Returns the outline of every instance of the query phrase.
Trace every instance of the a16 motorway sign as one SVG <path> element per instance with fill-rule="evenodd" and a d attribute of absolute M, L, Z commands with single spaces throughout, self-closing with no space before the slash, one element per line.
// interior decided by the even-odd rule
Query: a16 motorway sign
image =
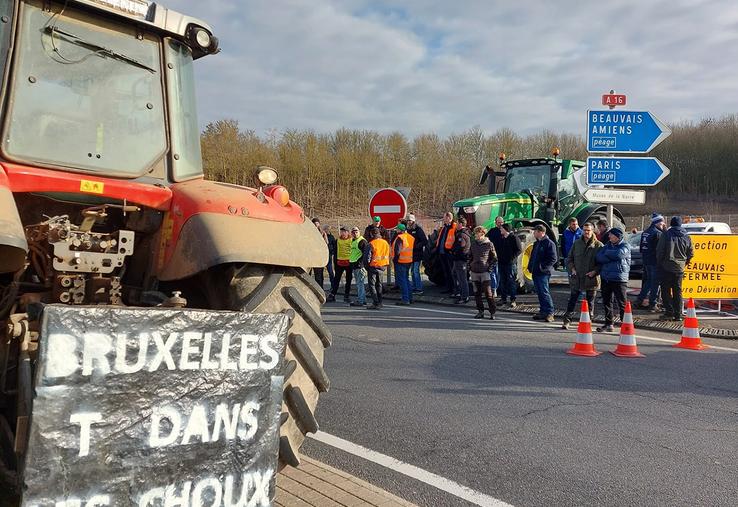
<path fill-rule="evenodd" d="M 671 134 L 671 130 L 648 111 L 589 110 L 587 114 L 587 139 L 589 152 L 608 153 L 647 153 Z"/>

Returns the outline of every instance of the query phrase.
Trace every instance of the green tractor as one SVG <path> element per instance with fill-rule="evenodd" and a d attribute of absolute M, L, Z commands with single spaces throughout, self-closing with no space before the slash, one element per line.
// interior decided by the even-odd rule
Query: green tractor
<path fill-rule="evenodd" d="M 501 216 L 512 225 L 523 246 L 523 253 L 517 260 L 517 276 L 519 291 L 528 292 L 532 290 L 532 276 L 527 267 L 534 240 L 533 227 L 539 224 L 545 225 L 549 236 L 559 247 L 559 255 L 561 255 L 559 238 L 562 234 L 570 217 L 577 218 L 580 225 L 588 221 L 594 222 L 607 217 L 607 205 L 586 201 L 580 190 L 581 183 L 576 181 L 586 166 L 585 162 L 558 158 L 559 152 L 555 149 L 551 157 L 507 161 L 501 152 L 499 159 L 499 170 L 494 170 L 489 164 L 483 169 L 479 184 L 488 183 L 488 194 L 459 200 L 453 204 L 454 214 L 459 217 L 465 217 L 470 228 L 481 225 L 488 229 L 492 228 L 496 217 Z M 435 253 L 425 258 L 425 272 L 433 283 L 441 286 L 444 282 L 444 273 L 435 260 Z M 623 216 L 619 210 L 613 209 L 612 226 L 623 228 Z"/>

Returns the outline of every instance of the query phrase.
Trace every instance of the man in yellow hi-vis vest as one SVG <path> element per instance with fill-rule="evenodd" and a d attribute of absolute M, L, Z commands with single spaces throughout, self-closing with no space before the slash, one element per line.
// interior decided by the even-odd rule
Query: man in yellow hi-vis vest
<path fill-rule="evenodd" d="M 350 256 L 350 266 L 357 288 L 357 301 L 349 303 L 352 306 L 366 306 L 365 285 L 367 274 L 362 262 L 368 243 L 365 238 L 361 235 L 358 227 L 353 227 L 351 231 L 352 242 Z"/>
<path fill-rule="evenodd" d="M 409 305 L 411 296 L 410 290 L 409 273 L 413 260 L 414 237 L 406 232 L 406 226 L 402 223 L 397 226 L 398 233 L 392 244 L 393 259 L 396 264 L 396 279 L 401 291 L 402 300 L 395 303 L 398 305 Z"/>
<path fill-rule="evenodd" d="M 339 238 L 337 241 L 337 248 L 335 274 L 330 294 L 328 296 L 327 301 L 334 301 L 339 287 L 340 281 L 344 272 L 346 273 L 346 280 L 344 294 L 344 303 L 350 303 L 350 293 L 352 278 L 352 272 L 350 264 L 350 260 L 352 240 L 346 227 L 341 227 L 339 233 Z"/>

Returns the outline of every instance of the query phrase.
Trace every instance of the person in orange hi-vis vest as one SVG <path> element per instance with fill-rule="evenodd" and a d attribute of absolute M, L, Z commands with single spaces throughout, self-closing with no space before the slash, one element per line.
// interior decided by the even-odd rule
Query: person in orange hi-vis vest
<path fill-rule="evenodd" d="M 400 223 L 396 228 L 398 233 L 392 244 L 393 259 L 396 263 L 396 275 L 397 282 L 400 287 L 402 299 L 395 304 L 400 305 L 409 305 L 411 301 L 411 293 L 409 275 L 413 260 L 414 237 L 407 232 L 405 224 Z"/>
<path fill-rule="evenodd" d="M 453 257 L 451 251 L 454 244 L 457 225 L 453 218 L 452 212 L 446 212 L 443 217 L 443 224 L 437 235 L 435 249 L 442 267 L 444 276 L 445 286 L 441 293 L 448 294 L 453 294 L 458 292 L 452 275 Z"/>
<path fill-rule="evenodd" d="M 366 232 L 370 247 L 366 249 L 363 261 L 368 273 L 368 279 L 369 293 L 374 303 L 366 308 L 372 310 L 380 309 L 383 305 L 382 301 L 383 297 L 382 290 L 381 274 L 386 270 L 390 260 L 390 246 L 388 242 L 381 237 L 381 231 L 376 227 L 369 227 Z"/>

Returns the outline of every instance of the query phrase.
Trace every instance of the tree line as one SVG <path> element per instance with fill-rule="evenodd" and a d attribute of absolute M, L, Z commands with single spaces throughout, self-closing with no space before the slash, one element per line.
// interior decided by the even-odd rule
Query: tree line
<path fill-rule="evenodd" d="M 254 187 L 254 168 L 259 165 L 269 165 L 279 172 L 281 182 L 288 188 L 293 199 L 311 215 L 339 217 L 365 215 L 369 189 L 385 187 L 411 187 L 409 207 L 431 216 L 441 214 L 457 199 L 486 193 L 486 187 L 478 184 L 482 168 L 489 163 L 496 163 L 499 151 L 511 159 L 549 156 L 552 147 L 559 147 L 562 158 L 584 160 L 587 155 L 584 136 L 546 131 L 524 136 L 505 128 L 486 136 L 479 126 L 443 137 L 430 133 L 410 138 L 398 132 L 386 134 L 365 130 L 341 129 L 331 133 L 319 133 L 309 130 L 292 130 L 260 136 L 251 130 L 241 128 L 237 121 L 226 119 L 207 124 L 201 137 L 205 174 L 211 179 Z M 688 195 L 733 196 L 738 193 L 738 115 L 729 115 L 722 118 L 672 124 L 672 135 L 652 152 L 672 170 L 670 176 L 659 185 L 659 191 L 669 196 Z"/>

